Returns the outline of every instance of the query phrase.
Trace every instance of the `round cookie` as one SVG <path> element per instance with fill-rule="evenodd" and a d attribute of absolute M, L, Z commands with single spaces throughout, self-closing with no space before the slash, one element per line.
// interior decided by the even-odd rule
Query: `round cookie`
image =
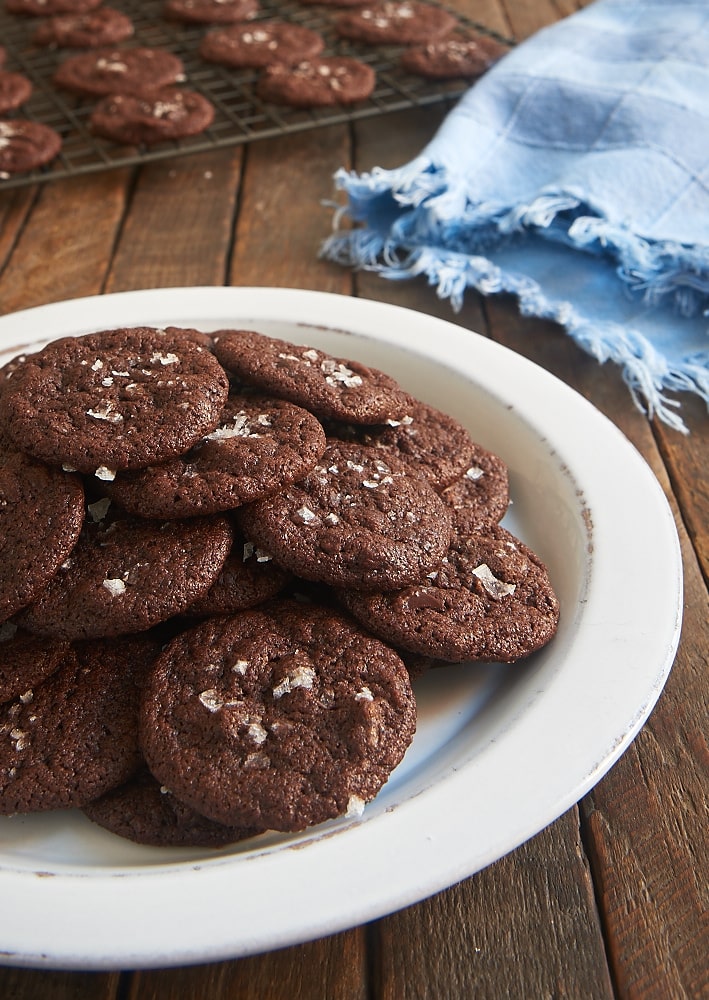
<path fill-rule="evenodd" d="M 163 9 L 164 15 L 168 18 L 189 23 L 207 24 L 212 23 L 232 23 L 250 19 L 260 10 L 258 0 L 166 0 Z"/>
<path fill-rule="evenodd" d="M 26 172 L 48 164 L 59 154 L 62 146 L 62 140 L 58 132 L 50 127 L 38 122 L 17 118 L 15 119 L 0 120 L 0 176 Z"/>
<path fill-rule="evenodd" d="M 61 666 L 70 654 L 69 642 L 58 640 L 49 640 L 34 636 L 20 629 L 13 622 L 6 622 L 0 626 L 0 704 L 24 695 L 48 677 Z"/>
<path fill-rule="evenodd" d="M 214 121 L 214 108 L 210 101 L 198 92 L 186 89 L 166 88 L 146 96 L 136 96 L 128 94 L 116 94 L 103 98 L 95 107 L 90 117 L 89 127 L 94 134 L 116 142 L 131 145 L 149 145 L 203 133 Z"/>
<path fill-rule="evenodd" d="M 529 548 L 499 525 L 489 525 L 478 532 L 454 539 L 446 557 L 425 582 L 393 592 L 365 594 L 342 590 L 338 592 L 342 604 L 374 634 L 402 649 L 451 662 L 470 660 L 514 662 L 531 654 L 549 642 L 556 632 L 559 615 L 559 603 L 544 565 Z"/>
<path fill-rule="evenodd" d="M 17 109 L 28 100 L 32 93 L 33 87 L 29 79 L 24 74 L 0 70 L 0 115 Z"/>
<path fill-rule="evenodd" d="M 0 426 L 17 446 L 45 461 L 108 478 L 118 469 L 137 468 L 182 454 L 217 426 L 228 392 L 228 378 L 210 351 L 192 340 L 150 327 L 111 330 L 52 342 L 17 368 L 0 395 Z"/>
<path fill-rule="evenodd" d="M 433 41 L 420 46 L 412 46 L 405 49 L 401 56 L 400 63 L 403 69 L 413 74 L 433 79 L 455 79 L 459 78 L 476 79 L 482 75 L 508 51 L 508 47 L 488 36 L 477 34 L 471 37 L 454 37 Z"/>
<path fill-rule="evenodd" d="M 291 574 L 274 564 L 270 555 L 239 535 L 235 539 L 231 550 L 217 579 L 207 593 L 192 604 L 186 611 L 186 615 L 202 617 L 230 614 L 256 606 L 280 594 L 292 579 Z"/>
<path fill-rule="evenodd" d="M 134 33 L 134 27 L 130 18 L 121 12 L 109 7 L 102 7 L 83 13 L 57 15 L 50 18 L 45 18 L 38 24 L 32 37 L 33 44 L 43 47 L 90 49 L 105 46 L 112 46 L 131 37 Z"/>
<path fill-rule="evenodd" d="M 290 65 L 276 63 L 266 67 L 257 83 L 257 94 L 263 101 L 300 108 L 323 107 L 352 104 L 366 99 L 372 94 L 376 81 L 376 75 L 372 67 L 358 59 L 345 56 L 314 57 Z"/>
<path fill-rule="evenodd" d="M 101 5 L 102 0 L 5 0 L 5 8 L 8 13 L 42 17 L 65 13 L 83 13 L 94 9 Z"/>
<path fill-rule="evenodd" d="M 0 623 L 5 621 L 36 598 L 56 573 L 77 542 L 84 519 L 84 491 L 79 478 L 43 464 L 21 453 L 4 449 L 0 443 Z"/>
<path fill-rule="evenodd" d="M 226 28 L 209 31 L 204 37 L 199 47 L 200 56 L 207 61 L 234 68 L 260 68 L 276 62 L 290 64 L 318 55 L 324 47 L 324 40 L 320 34 L 302 25 L 283 21 L 269 20 L 247 25 L 233 25 Z"/>
<path fill-rule="evenodd" d="M 499 522 L 504 516 L 509 506 L 509 478 L 506 464 L 500 457 L 476 444 L 472 453 L 469 457 L 469 467 L 461 477 L 439 492 L 440 496 L 453 512 L 453 520 L 455 532 L 460 535 L 465 535 L 480 529 L 486 524 Z"/>
<path fill-rule="evenodd" d="M 411 404 L 411 397 L 405 393 L 394 379 L 384 373 L 356 362 L 334 357 L 323 351 L 246 330 L 223 330 L 213 334 L 216 357 L 227 370 L 264 391 L 288 400 L 309 410 L 321 419 L 334 419 L 359 424 L 371 424 L 405 416 Z"/>
<path fill-rule="evenodd" d="M 217 427 L 188 452 L 168 462 L 132 472 L 118 473 L 107 492 L 127 509 L 139 515 L 151 517 L 186 517 L 228 510 L 269 495 L 301 478 L 314 467 L 326 448 L 325 434 L 320 423 L 310 412 L 289 402 L 257 394 L 234 393 L 228 398 Z"/>
<path fill-rule="evenodd" d="M 340 614 L 319 608 L 278 601 L 266 609 L 246 611 L 234 617 L 212 619 L 174 639 L 162 653 L 147 683 L 142 704 L 140 731 L 143 751 L 152 773 L 184 802 L 218 822 L 293 832 L 338 816 L 358 814 L 377 793 L 402 758 L 413 737 L 416 718 L 415 702 L 406 668 L 394 652 Z"/>
<path fill-rule="evenodd" d="M 458 23 L 453 14 L 441 8 L 416 0 L 384 0 L 384 2 L 359 7 L 341 14 L 336 19 L 334 25 L 337 34 L 344 38 L 370 44 L 410 44 L 425 43 L 446 36 Z"/>
<path fill-rule="evenodd" d="M 89 516 L 75 548 L 37 599 L 16 616 L 17 623 L 35 634 L 74 639 L 115 636 L 143 631 L 184 611 L 210 588 L 218 576 L 231 547 L 233 532 L 229 520 L 219 517 L 161 522 L 134 518 L 109 509 L 110 501 L 100 500 L 88 506 Z"/>
<path fill-rule="evenodd" d="M 347 440 L 355 440 L 362 444 L 380 449 L 383 453 L 390 454 L 409 465 L 413 473 L 423 476 L 438 490 L 448 485 L 461 476 L 471 464 L 469 460 L 475 446 L 467 430 L 452 417 L 421 401 L 412 401 L 406 415 L 398 420 L 390 420 L 386 426 L 366 427 L 327 425 L 327 431 L 329 435 Z"/>
<path fill-rule="evenodd" d="M 75 644 L 62 666 L 45 681 L 19 698 L 0 706 L 0 814 L 25 813 L 82 806 L 127 780 L 141 764 L 138 742 L 138 721 L 140 686 L 158 651 L 157 644 L 143 636 L 100 642 Z"/>
<path fill-rule="evenodd" d="M 239 509 L 237 516 L 245 536 L 270 553 L 278 563 L 304 579 L 367 590 L 394 589 L 419 580 L 436 567 L 448 548 L 452 524 L 450 511 L 424 479 L 412 476 L 404 464 L 388 456 L 385 462 L 376 449 L 333 441 L 314 470 L 297 483 L 272 496 Z"/>
<path fill-rule="evenodd" d="M 83 811 L 90 820 L 117 835 L 143 845 L 161 847 L 220 847 L 255 836 L 262 831 L 246 828 L 227 826 L 211 821 L 180 801 L 154 778 L 146 767 L 142 768 L 124 784 L 83 807 Z"/>
<path fill-rule="evenodd" d="M 55 85 L 77 95 L 93 97 L 120 94 L 144 95 L 184 80 L 184 67 L 180 58 L 167 50 L 147 47 L 137 47 L 130 49 L 101 49 L 84 52 L 65 58 L 55 71 L 53 79 Z"/>

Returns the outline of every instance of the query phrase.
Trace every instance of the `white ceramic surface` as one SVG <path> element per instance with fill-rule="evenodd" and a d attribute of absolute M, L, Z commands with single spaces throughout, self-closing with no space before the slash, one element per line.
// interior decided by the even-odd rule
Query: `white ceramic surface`
<path fill-rule="evenodd" d="M 363 360 L 396 376 L 408 391 L 459 418 L 480 443 L 501 455 L 510 468 L 513 504 L 503 523 L 544 558 L 563 607 L 559 633 L 549 646 L 522 665 L 467 665 L 431 672 L 415 684 L 421 720 L 413 746 L 380 795 L 357 820 L 341 820 L 293 837 L 271 835 L 215 852 L 143 848 L 106 833 L 75 812 L 0 818 L 0 964 L 81 969 L 156 967 L 225 959 L 302 941 L 354 926 L 415 902 L 483 868 L 542 829 L 589 790 L 626 749 L 654 706 L 671 667 L 680 634 L 683 571 L 670 507 L 650 469 L 617 428 L 570 388 L 518 355 L 458 326 L 393 306 L 313 292 L 258 288 L 190 288 L 132 292 L 63 302 L 0 318 L 0 363 L 37 341 L 122 325 L 180 325 L 201 328 L 246 327 L 326 349 L 341 357 Z"/>

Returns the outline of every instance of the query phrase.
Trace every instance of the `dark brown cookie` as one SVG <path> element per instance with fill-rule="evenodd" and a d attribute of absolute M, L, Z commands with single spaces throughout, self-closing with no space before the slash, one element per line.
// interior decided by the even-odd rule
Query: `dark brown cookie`
<path fill-rule="evenodd" d="M 479 529 L 489 522 L 499 522 L 508 510 L 510 497 L 509 492 L 509 477 L 506 464 L 500 457 L 476 444 L 472 453 L 469 457 L 469 466 L 463 475 L 440 492 L 441 497 L 453 512 L 454 530 L 461 535 L 466 535 Z"/>
<path fill-rule="evenodd" d="M 341 14 L 335 19 L 335 30 L 341 37 L 370 44 L 422 44 L 443 37 L 455 28 L 458 22 L 453 14 L 442 8 L 414 0 L 385 0 L 385 2 L 359 7 Z"/>
<path fill-rule="evenodd" d="M 142 768 L 124 784 L 85 806 L 83 812 L 95 823 L 117 835 L 143 845 L 161 847 L 220 847 L 255 836 L 260 830 L 229 826 L 211 821 L 180 801 L 154 778 L 146 767 Z"/>
<path fill-rule="evenodd" d="M 278 563 L 307 580 L 371 590 L 394 589 L 419 580 L 436 567 L 448 548 L 451 534 L 451 513 L 425 480 L 411 475 L 404 464 L 388 456 L 385 461 L 375 449 L 336 442 L 329 445 L 316 468 L 299 482 L 270 497 L 240 509 L 237 517 L 246 536 L 272 555 Z"/>
<path fill-rule="evenodd" d="M 338 816 L 357 814 L 378 792 L 408 748 L 415 730 L 415 703 L 405 666 L 394 652 L 341 615 L 328 610 L 285 602 L 228 618 L 212 619 L 175 639 L 161 655 L 146 686 L 141 715 L 141 744 L 152 773 L 182 800 L 217 822 L 289 831 L 299 830 Z"/>
<path fill-rule="evenodd" d="M 0 623 L 34 600 L 56 573 L 76 544 L 84 518 L 84 492 L 79 478 L 43 464 L 20 453 L 4 449 L 0 445 Z"/>
<path fill-rule="evenodd" d="M 210 588 L 218 576 L 231 547 L 233 531 L 228 520 L 220 517 L 160 522 L 133 518 L 109 507 L 109 501 L 100 500 L 88 506 L 89 515 L 74 550 L 36 600 L 15 617 L 19 625 L 36 634 L 73 639 L 115 636 L 143 631 L 184 611 Z"/>
<path fill-rule="evenodd" d="M 188 608 L 186 614 L 190 616 L 205 617 L 217 615 L 232 614 L 259 605 L 281 593 L 292 580 L 292 575 L 275 564 L 272 557 L 239 534 L 235 539 L 230 553 L 217 579 L 207 593 Z"/>
<path fill-rule="evenodd" d="M 320 34 L 302 25 L 285 21 L 268 20 L 246 25 L 233 25 L 226 28 L 209 31 L 202 40 L 199 49 L 200 56 L 207 61 L 235 68 L 260 68 L 276 62 L 290 64 L 318 55 L 324 47 L 324 40 Z"/>
<path fill-rule="evenodd" d="M 17 109 L 27 101 L 31 95 L 33 89 L 31 81 L 21 73 L 12 72 L 0 70 L 0 115 Z"/>
<path fill-rule="evenodd" d="M 372 93 L 376 83 L 376 75 L 371 66 L 358 59 L 345 56 L 325 56 L 302 60 L 294 65 L 273 64 L 266 67 L 257 83 L 257 94 L 263 101 L 300 108 L 321 107 L 352 104 L 367 99 Z"/>
<path fill-rule="evenodd" d="M 94 9 L 101 5 L 102 0 L 5 0 L 5 8 L 8 13 L 42 17 L 65 13 L 83 13 Z"/>
<path fill-rule="evenodd" d="M 219 426 L 188 452 L 168 462 L 132 472 L 118 473 L 114 481 L 107 486 L 108 493 L 127 509 L 141 516 L 156 517 L 186 517 L 228 510 L 269 495 L 301 478 L 312 469 L 325 450 L 325 435 L 320 423 L 310 412 L 289 402 L 257 394 L 234 394 L 229 396 L 221 416 Z"/>
<path fill-rule="evenodd" d="M 85 13 L 65 14 L 43 19 L 37 26 L 31 40 L 37 46 L 48 47 L 85 49 L 112 46 L 131 37 L 134 33 L 133 23 L 127 15 L 110 7 L 102 7 Z"/>
<path fill-rule="evenodd" d="M 434 79 L 454 79 L 458 78 L 475 79 L 482 75 L 508 51 L 508 47 L 488 36 L 478 34 L 468 37 L 452 37 L 406 48 L 400 58 L 402 68 L 413 74 Z"/>
<path fill-rule="evenodd" d="M 29 171 L 50 163 L 61 152 L 62 140 L 58 132 L 50 127 L 38 122 L 17 118 L 13 119 L 0 120 L 0 177 Z"/>
<path fill-rule="evenodd" d="M 419 401 L 412 401 L 406 415 L 398 420 L 390 420 L 387 425 L 372 427 L 347 426 L 328 424 L 327 429 L 328 434 L 345 440 L 355 440 L 362 444 L 378 448 L 384 453 L 391 454 L 410 465 L 412 471 L 424 477 L 438 490 L 448 485 L 462 475 L 471 464 L 470 459 L 475 446 L 468 432 L 457 420 L 429 405 Z"/>
<path fill-rule="evenodd" d="M 392 377 L 356 362 L 334 357 L 323 351 L 246 330 L 222 330 L 214 334 L 216 356 L 226 369 L 266 392 L 283 398 L 308 409 L 318 417 L 359 423 L 371 424 L 405 416 L 411 404 L 411 398 Z"/>
<path fill-rule="evenodd" d="M 19 698 L 0 706 L 0 813 L 4 815 L 82 806 L 127 780 L 141 764 L 138 742 L 138 711 L 141 684 L 158 651 L 157 643 L 143 637 L 80 644 L 73 647 L 64 664 L 45 681 Z"/>
<path fill-rule="evenodd" d="M 116 142 L 131 145 L 148 145 L 199 134 L 205 131 L 214 121 L 214 108 L 210 101 L 196 91 L 176 88 L 165 88 L 147 96 L 136 96 L 128 94 L 114 94 L 104 98 L 95 107 L 90 117 L 89 127 L 94 134 Z"/>
<path fill-rule="evenodd" d="M 109 479 L 117 469 L 138 468 L 182 454 L 217 426 L 228 392 L 228 379 L 212 353 L 193 341 L 154 328 L 140 327 L 107 331 L 55 341 L 24 361 L 5 384 L 0 399 L 0 426 L 17 446 L 41 459 Z"/>
<path fill-rule="evenodd" d="M 394 592 L 365 594 L 347 590 L 338 592 L 343 605 L 375 634 L 396 646 L 424 655 L 453 662 L 472 660 L 513 662 L 529 655 L 551 640 L 558 626 L 559 603 L 544 565 L 529 548 L 499 525 L 488 525 L 483 530 L 454 540 L 447 555 L 437 570 L 423 583 Z"/>
<path fill-rule="evenodd" d="M 184 80 L 184 67 L 180 58 L 167 50 L 147 47 L 137 47 L 132 49 L 97 49 L 67 57 L 58 67 L 53 77 L 55 85 L 80 96 L 103 96 L 118 94 L 144 95 Z"/>
<path fill-rule="evenodd" d="M 0 626 L 0 704 L 23 696 L 59 668 L 69 655 L 70 648 L 67 642 L 59 640 L 49 640 L 34 636 L 20 629 L 13 622 L 6 622 Z"/>
<path fill-rule="evenodd" d="M 167 18 L 190 23 L 232 23 L 247 20 L 253 18 L 259 10 L 258 0 L 166 0 L 163 9 L 164 14 Z"/>

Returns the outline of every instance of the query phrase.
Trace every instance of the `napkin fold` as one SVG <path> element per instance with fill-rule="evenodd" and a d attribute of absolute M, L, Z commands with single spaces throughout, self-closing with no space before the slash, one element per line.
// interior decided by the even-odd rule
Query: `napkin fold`
<path fill-rule="evenodd" d="M 687 431 L 671 392 L 695 392 L 709 404 L 709 4 L 703 0 L 598 0 L 593 4 L 533 36 L 506 55 L 465 93 L 421 154 L 398 169 L 335 173 L 335 186 L 347 193 L 346 204 L 335 211 L 335 230 L 320 249 L 323 257 L 399 280 L 422 274 L 457 311 L 469 286 L 485 294 L 513 292 L 522 313 L 556 320 L 591 356 L 618 364 L 638 406 L 678 430 Z M 357 225 L 339 229 L 346 216 Z"/>

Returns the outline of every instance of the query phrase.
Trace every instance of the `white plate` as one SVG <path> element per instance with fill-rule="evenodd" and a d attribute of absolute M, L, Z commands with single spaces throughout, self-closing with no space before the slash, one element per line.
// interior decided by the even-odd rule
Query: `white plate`
<path fill-rule="evenodd" d="M 194 288 L 131 292 L 48 305 L 0 319 L 0 350 L 14 354 L 30 342 L 122 325 L 185 325 L 211 330 L 226 326 L 248 327 L 368 362 L 396 376 L 410 392 L 459 418 L 480 443 L 498 453 L 510 465 L 513 506 L 504 523 L 544 558 L 562 605 L 561 625 L 554 642 L 523 665 L 463 666 L 432 672 L 415 685 L 421 718 L 413 746 L 385 788 L 359 819 L 337 821 L 295 837 L 269 836 L 216 852 L 143 848 L 106 833 L 75 812 L 0 819 L 0 963 L 83 969 L 155 967 L 221 960 L 308 940 L 365 922 L 419 900 L 483 868 L 549 824 L 593 786 L 625 750 L 649 714 L 666 680 L 679 639 L 682 593 L 681 559 L 674 523 L 662 491 L 646 463 L 614 426 L 573 390 L 521 357 L 458 326 L 389 305 L 307 291 L 235 288 Z"/>

